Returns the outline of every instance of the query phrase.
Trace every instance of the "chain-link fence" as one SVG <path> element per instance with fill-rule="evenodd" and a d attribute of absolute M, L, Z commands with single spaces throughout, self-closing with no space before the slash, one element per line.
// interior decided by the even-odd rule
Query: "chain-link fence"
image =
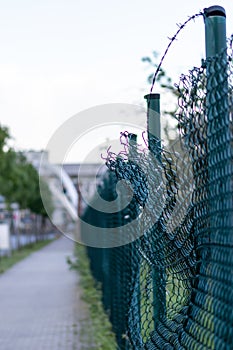
<path fill-rule="evenodd" d="M 207 59 L 200 68 L 195 68 L 186 75 L 182 76 L 177 87 L 179 109 L 176 116 L 180 135 L 179 141 L 168 150 L 161 146 L 156 137 L 150 137 L 148 146 L 143 147 L 130 143 L 131 134 L 123 133 L 124 147 L 128 145 L 128 157 L 123 154 L 116 155 L 109 152 L 106 163 L 108 168 L 98 189 L 100 197 L 110 202 L 118 198 L 119 202 L 129 200 L 129 204 L 121 210 L 111 213 L 104 213 L 95 209 L 98 204 L 99 196 L 94 197 L 91 204 L 86 209 L 82 219 L 90 225 L 83 225 L 82 235 L 93 235 L 96 227 L 100 227 L 104 230 L 115 226 L 118 233 L 132 237 L 128 244 L 112 248 L 87 248 L 94 277 L 100 282 L 103 293 L 103 302 L 116 334 L 119 349 L 206 349 L 229 350 L 233 349 L 233 159 L 232 147 L 233 143 L 233 90 L 232 41 L 230 41 L 227 50 Z M 123 190 L 117 192 L 117 184 L 120 180 L 128 180 L 122 184 Z M 130 225 L 137 219 L 137 226 Z"/>

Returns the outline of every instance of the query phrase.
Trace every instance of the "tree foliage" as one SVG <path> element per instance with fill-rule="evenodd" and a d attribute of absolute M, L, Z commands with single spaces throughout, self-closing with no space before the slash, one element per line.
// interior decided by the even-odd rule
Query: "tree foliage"
<path fill-rule="evenodd" d="M 172 81 L 172 78 L 168 76 L 165 70 L 161 67 L 156 78 L 156 81 L 159 83 L 160 87 L 168 91 L 170 91 L 173 95 L 177 96 L 177 90 L 174 85 Z M 158 53 L 155 51 L 153 51 L 152 56 L 146 56 L 142 58 L 142 62 L 148 63 L 149 65 L 153 70 L 149 75 L 147 78 L 148 83 L 151 85 L 153 80 L 154 74 L 154 73 L 158 67 L 159 64 L 157 63 L 158 57 Z"/>
<path fill-rule="evenodd" d="M 28 162 L 23 154 L 17 152 L 12 148 L 8 146 L 8 142 L 11 138 L 8 129 L 0 125 L 0 194 L 4 196 L 7 203 L 17 202 L 21 209 L 29 209 L 33 212 L 44 216 L 48 215 L 44 208 L 40 193 L 39 175 L 35 168 Z M 52 196 L 47 184 L 42 182 L 43 192 L 46 192 L 47 207 L 51 209 L 50 215 L 53 210 Z"/>

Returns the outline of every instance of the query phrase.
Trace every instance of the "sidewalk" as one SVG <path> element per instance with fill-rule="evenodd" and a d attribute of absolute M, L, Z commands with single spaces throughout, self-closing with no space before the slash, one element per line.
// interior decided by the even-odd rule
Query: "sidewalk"
<path fill-rule="evenodd" d="M 86 316 L 85 305 L 80 299 L 80 292 L 77 285 L 78 279 L 77 273 L 69 270 L 66 260 L 66 256 L 72 256 L 74 245 L 72 241 L 64 237 L 62 237 L 17 264 L 0 277 L 0 308 L 1 312 L 0 323 L 0 349 L 5 350 L 77 350 L 81 349 L 80 332 L 80 323 Z"/>

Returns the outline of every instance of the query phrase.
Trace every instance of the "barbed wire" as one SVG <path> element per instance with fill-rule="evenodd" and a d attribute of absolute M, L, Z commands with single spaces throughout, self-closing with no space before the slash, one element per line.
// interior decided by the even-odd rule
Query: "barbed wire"
<path fill-rule="evenodd" d="M 177 41 L 177 38 L 181 31 L 185 28 L 187 24 L 193 20 L 195 21 L 195 19 L 201 16 L 204 16 L 204 12 L 201 12 L 197 13 L 188 18 L 183 24 L 177 24 L 178 28 L 177 32 L 171 38 L 167 37 L 170 41 L 166 48 L 158 66 L 153 76 L 152 82 L 149 95 L 152 94 L 153 90 L 156 80 L 158 74 L 164 61 L 164 60 L 168 53 L 171 46 L 176 39 Z M 148 105 L 150 102 L 150 96 L 149 97 Z"/>

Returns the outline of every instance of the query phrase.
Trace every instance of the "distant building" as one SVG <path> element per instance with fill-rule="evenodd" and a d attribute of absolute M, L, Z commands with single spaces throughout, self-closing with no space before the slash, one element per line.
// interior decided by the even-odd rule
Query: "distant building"
<path fill-rule="evenodd" d="M 41 178 L 46 181 L 49 187 L 53 197 L 54 211 L 52 217 L 52 221 L 57 227 L 62 229 L 66 227 L 69 223 L 77 220 L 78 200 L 78 194 L 76 189 L 72 181 L 69 176 L 62 167 L 50 163 L 48 157 L 48 153 L 40 151 L 29 151 L 24 153 L 27 159 L 37 170 Z"/>
<path fill-rule="evenodd" d="M 106 171 L 106 166 L 101 164 L 91 163 L 84 163 L 80 164 L 63 164 L 63 168 L 67 174 L 68 174 L 77 190 L 79 199 L 78 210 L 79 215 L 82 214 L 88 200 L 90 200 L 96 190 L 96 185 L 100 180 L 101 175 Z"/>
<path fill-rule="evenodd" d="M 78 218 L 77 214 L 81 215 L 87 204 L 95 192 L 97 183 L 100 181 L 101 176 L 107 169 L 105 165 L 94 163 L 85 163 L 79 164 L 75 163 L 71 164 L 56 165 L 49 162 L 48 152 L 38 151 L 29 151 L 24 153 L 28 161 L 36 168 L 40 175 L 48 184 L 53 196 L 54 204 L 55 209 L 53 213 L 52 222 L 59 227 L 64 225 L 70 220 L 74 221 Z M 42 156 L 43 154 L 43 162 L 41 162 Z"/>

